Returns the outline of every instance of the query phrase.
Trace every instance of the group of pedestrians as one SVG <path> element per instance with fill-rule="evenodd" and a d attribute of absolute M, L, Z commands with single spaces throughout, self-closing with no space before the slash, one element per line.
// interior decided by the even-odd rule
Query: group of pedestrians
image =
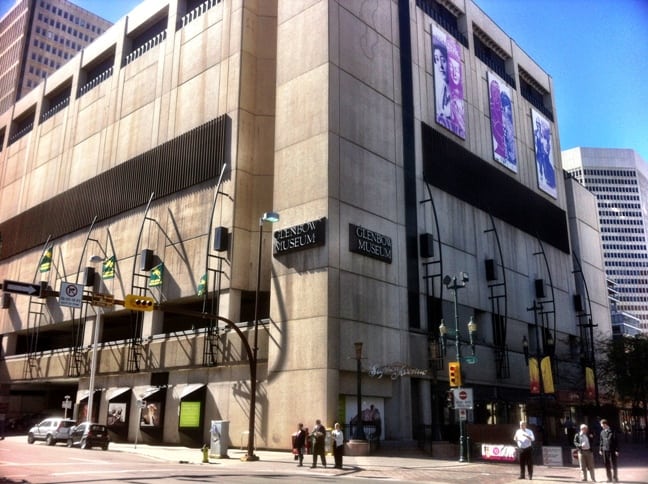
<path fill-rule="evenodd" d="M 603 459 L 607 477 L 607 482 L 618 482 L 617 458 L 619 454 L 619 448 L 616 433 L 611 429 L 607 420 L 603 418 L 600 422 L 602 429 L 599 436 L 599 452 Z M 588 472 L 592 482 L 596 482 L 594 456 L 595 447 L 594 436 L 586 424 L 581 424 L 579 433 L 575 434 L 573 438 L 573 444 L 578 452 L 578 459 L 583 481 L 588 481 Z M 525 479 L 525 469 L 529 479 L 533 478 L 533 467 L 532 446 L 535 439 L 533 431 L 527 428 L 526 422 L 520 421 L 520 428 L 515 432 L 514 439 L 518 445 L 520 472 L 519 479 Z"/>
<path fill-rule="evenodd" d="M 317 468 L 318 455 L 319 456 L 322 467 L 327 468 L 325 449 L 326 429 L 318 418 L 309 437 L 312 439 L 312 447 L 313 461 L 311 468 Z M 334 468 L 338 469 L 342 469 L 343 454 L 344 446 L 344 436 L 340 423 L 335 423 L 331 434 L 333 442 Z M 308 437 L 306 428 L 304 429 L 303 423 L 298 423 L 297 431 L 293 436 L 293 451 L 298 461 L 298 466 L 302 467 Z"/>

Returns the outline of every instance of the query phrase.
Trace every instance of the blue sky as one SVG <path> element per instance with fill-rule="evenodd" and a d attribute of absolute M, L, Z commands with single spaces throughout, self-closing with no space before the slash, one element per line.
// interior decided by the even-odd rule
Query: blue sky
<path fill-rule="evenodd" d="M 580 146 L 602 148 L 628 148 L 636 150 L 644 160 L 648 163 L 648 88 L 644 86 L 648 73 L 648 0 L 475 0 L 482 10 L 511 37 L 532 58 L 553 77 L 561 150 Z M 77 4 L 111 21 L 115 21 L 132 10 L 141 0 L 72 0 Z M 0 10 L 3 15 L 14 2 L 10 0 L 0 0 Z"/>

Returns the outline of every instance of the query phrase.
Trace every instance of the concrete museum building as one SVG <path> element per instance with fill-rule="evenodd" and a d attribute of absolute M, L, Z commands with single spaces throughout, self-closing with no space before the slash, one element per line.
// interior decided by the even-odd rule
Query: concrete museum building
<path fill-rule="evenodd" d="M 609 315 L 597 222 L 587 214 L 567 213 L 574 199 L 563 176 L 551 77 L 470 0 L 276 1 L 225 0 L 146 0 L 1 115 L 0 278 L 3 284 L 0 375 L 8 416 L 62 414 L 65 404 L 79 421 L 88 417 L 109 425 L 115 439 L 200 444 L 209 440 L 211 420 L 226 422 L 229 440 L 237 446 L 253 428 L 256 448 L 286 449 L 298 421 L 311 428 L 315 419 L 346 424 L 373 405 L 381 419 L 363 426 L 375 438 L 404 442 L 428 440 L 457 442 L 458 413 L 448 408 L 449 382 L 467 388 L 465 417 L 473 432 L 528 418 L 552 436 L 560 419 L 594 400 L 587 358 L 581 358 L 592 331 L 609 331 Z"/>

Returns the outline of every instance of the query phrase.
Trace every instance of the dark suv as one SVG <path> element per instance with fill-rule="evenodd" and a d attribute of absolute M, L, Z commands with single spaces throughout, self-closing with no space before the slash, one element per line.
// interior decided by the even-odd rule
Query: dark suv
<path fill-rule="evenodd" d="M 109 438 L 107 427 L 103 425 L 88 422 L 84 422 L 75 427 L 72 428 L 67 439 L 67 446 L 70 447 L 77 445 L 82 449 L 89 449 L 93 447 L 100 447 L 104 450 L 108 450 Z"/>
<path fill-rule="evenodd" d="M 73 420 L 61 418 L 48 418 L 37 424 L 30 429 L 28 433 L 27 440 L 29 444 L 33 444 L 37 440 L 44 440 L 47 445 L 54 445 L 59 442 L 66 442 L 68 438 L 70 429 L 77 423 Z"/>

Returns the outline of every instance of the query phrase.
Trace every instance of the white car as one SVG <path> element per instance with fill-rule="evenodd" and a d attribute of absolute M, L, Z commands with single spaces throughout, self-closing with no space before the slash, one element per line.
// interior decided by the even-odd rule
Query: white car
<path fill-rule="evenodd" d="M 70 429 L 76 425 L 75 420 L 60 418 L 48 418 L 31 428 L 28 433 L 27 440 L 29 444 L 33 444 L 37 440 L 41 440 L 45 441 L 47 445 L 54 445 L 59 442 L 67 442 L 69 435 Z"/>

